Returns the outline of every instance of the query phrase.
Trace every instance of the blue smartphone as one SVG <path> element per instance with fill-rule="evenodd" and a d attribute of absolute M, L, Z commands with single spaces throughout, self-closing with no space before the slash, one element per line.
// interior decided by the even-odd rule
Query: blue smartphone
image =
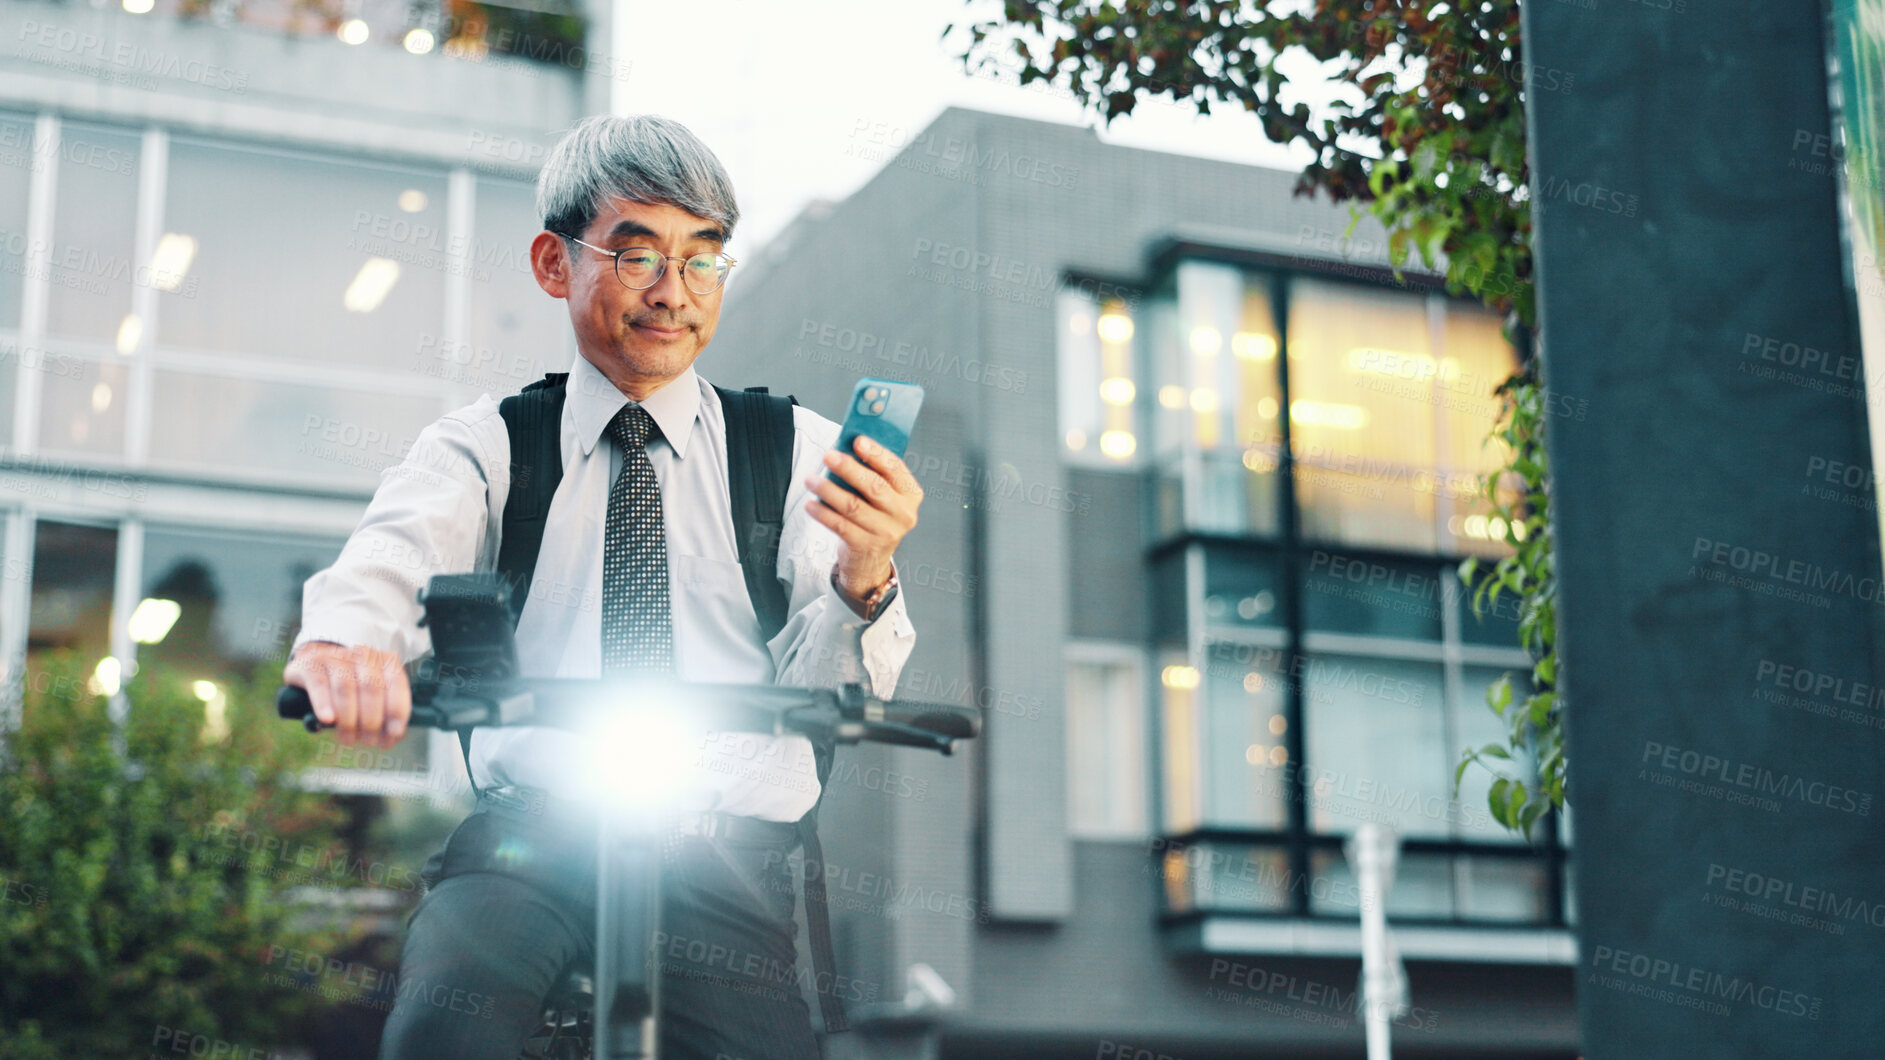
<path fill-rule="evenodd" d="M 918 384 L 865 377 L 856 383 L 835 449 L 855 458 L 854 441 L 860 436 L 869 437 L 899 457 L 903 456 L 924 396 L 924 389 Z M 825 468 L 825 476 L 850 492 L 858 492 L 830 468 Z"/>

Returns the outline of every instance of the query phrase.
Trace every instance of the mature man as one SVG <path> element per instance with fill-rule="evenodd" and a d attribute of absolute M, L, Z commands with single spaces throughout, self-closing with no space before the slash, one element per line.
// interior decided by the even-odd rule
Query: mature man
<path fill-rule="evenodd" d="M 714 335 L 730 259 L 722 252 L 739 215 L 728 176 L 712 152 L 679 123 L 655 117 L 593 117 L 576 126 L 548 158 L 537 188 L 544 229 L 530 246 L 536 279 L 550 296 L 566 300 L 577 346 L 558 423 L 562 470 L 515 635 L 524 675 L 585 678 L 646 671 L 691 681 L 827 686 L 866 678 L 876 695 L 890 696 L 915 636 L 894 582 L 893 553 L 916 519 L 923 492 L 899 458 L 869 443 L 835 453 L 836 424 L 803 408 L 792 408 L 792 483 L 778 545 L 777 575 L 787 601 L 783 628 L 765 640 L 743 578 L 729 497 L 727 411 L 692 365 Z M 595 798 L 576 783 L 581 738 L 546 728 L 478 729 L 466 755 L 480 804 L 427 869 L 428 892 L 410 920 L 400 973 L 402 992 L 385 1030 L 382 1057 L 513 1058 L 539 1019 L 542 999 L 567 968 L 593 959 L 593 832 L 579 822 Z M 664 934 L 688 942 L 663 959 L 663 1056 L 817 1057 L 818 1049 L 794 969 L 794 897 L 782 854 L 819 791 L 809 742 L 789 736 L 706 745 L 672 795 L 677 806 L 664 874 Z M 415 594 L 432 573 L 496 569 L 514 460 L 505 420 L 490 395 L 428 426 L 398 469 L 390 469 L 336 564 L 306 582 L 303 625 L 283 680 L 308 689 L 316 714 L 346 741 L 389 747 L 403 736 L 411 705 L 403 664 L 427 650 Z M 686 953 L 737 953 L 743 959 L 690 968 Z M 858 489 L 855 496 L 824 479 L 828 467 Z M 436 1004 L 440 984 L 466 1004 Z"/>

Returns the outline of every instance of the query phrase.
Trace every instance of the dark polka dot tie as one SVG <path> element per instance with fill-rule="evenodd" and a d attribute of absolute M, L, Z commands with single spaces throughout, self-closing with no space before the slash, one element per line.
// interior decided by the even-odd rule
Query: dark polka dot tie
<path fill-rule="evenodd" d="M 659 431 L 644 408 L 634 403 L 625 405 L 608 426 L 608 433 L 622 448 L 623 465 L 610 490 L 605 529 L 602 635 L 602 671 L 605 676 L 632 673 L 672 674 L 672 637 L 667 556 L 662 508 L 657 480 L 645 446 Z"/>

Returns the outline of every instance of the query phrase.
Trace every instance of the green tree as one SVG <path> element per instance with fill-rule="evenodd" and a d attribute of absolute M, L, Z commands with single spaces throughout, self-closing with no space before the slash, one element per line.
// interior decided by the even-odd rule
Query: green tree
<path fill-rule="evenodd" d="M 295 778 L 315 754 L 315 736 L 274 719 L 266 673 L 222 687 L 226 728 L 206 725 L 206 705 L 188 680 L 159 665 L 147 666 L 125 689 L 131 709 L 120 727 L 108 715 L 108 699 L 91 693 L 77 656 L 61 653 L 42 657 L 26 671 L 23 725 L 7 735 L 0 769 L 0 969 L 0 1055 L 17 1058 L 133 1055 L 185 1035 L 245 1048 L 273 1047 L 317 1001 L 316 995 L 275 984 L 268 955 L 291 950 L 326 954 L 351 941 L 353 929 L 316 924 L 289 902 L 289 888 L 323 880 L 310 868 L 344 856 L 333 839 L 336 811 L 326 796 L 302 790 Z"/>
<path fill-rule="evenodd" d="M 1450 293 L 1468 292 L 1507 317 L 1507 334 L 1523 355 L 1518 371 L 1497 390 L 1503 407 L 1492 437 L 1505 447 L 1506 468 L 1481 483 L 1511 551 L 1488 566 L 1467 560 L 1460 572 L 1478 609 L 1505 592 L 1520 598 L 1520 640 L 1533 662 L 1526 693 L 1515 697 L 1509 680 L 1498 682 L 1487 699 L 1508 725 L 1508 741 L 1465 752 L 1456 777 L 1477 761 L 1497 774 L 1489 799 L 1495 819 L 1524 833 L 1564 796 L 1562 709 L 1556 695 L 1555 592 L 1543 441 L 1549 403 L 1537 373 L 1524 99 L 1527 88 L 1568 89 L 1568 74 L 1535 71 L 1523 61 L 1518 0 L 1489 0 L 1465 5 L 1427 0 L 1006 0 L 1000 17 L 968 23 L 960 56 L 970 70 L 1059 85 L 1110 122 L 1149 97 L 1190 104 L 1206 115 L 1217 105 L 1254 113 L 1273 143 L 1302 143 L 1314 153 L 1295 186 L 1298 196 L 1323 195 L 1379 218 L 1389 234 L 1389 254 L 1397 272 L 1415 251 L 1430 270 L 1442 267 Z M 1326 83 L 1338 90 L 1328 107 L 1311 109 Z"/>

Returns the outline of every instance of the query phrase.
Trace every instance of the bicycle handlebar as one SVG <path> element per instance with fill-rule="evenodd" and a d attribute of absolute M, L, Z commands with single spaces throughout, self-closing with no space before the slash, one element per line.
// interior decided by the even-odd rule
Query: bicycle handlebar
<path fill-rule="evenodd" d="M 671 684 L 651 693 L 663 699 L 684 699 L 687 718 L 719 731 L 828 733 L 839 743 L 877 742 L 952 753 L 954 741 L 978 737 L 982 719 L 975 709 L 946 704 L 875 699 L 853 684 L 837 690 L 760 685 Z M 521 678 L 482 686 L 477 683 L 415 679 L 409 726 L 456 730 L 476 727 L 530 725 L 588 731 L 610 713 L 634 707 L 602 705 L 612 683 L 600 680 Z M 327 727 L 313 713 L 311 698 L 304 688 L 288 685 L 278 689 L 277 710 L 282 719 L 299 720 L 313 733 Z M 615 686 L 622 697 L 649 698 L 651 689 L 624 684 Z"/>

